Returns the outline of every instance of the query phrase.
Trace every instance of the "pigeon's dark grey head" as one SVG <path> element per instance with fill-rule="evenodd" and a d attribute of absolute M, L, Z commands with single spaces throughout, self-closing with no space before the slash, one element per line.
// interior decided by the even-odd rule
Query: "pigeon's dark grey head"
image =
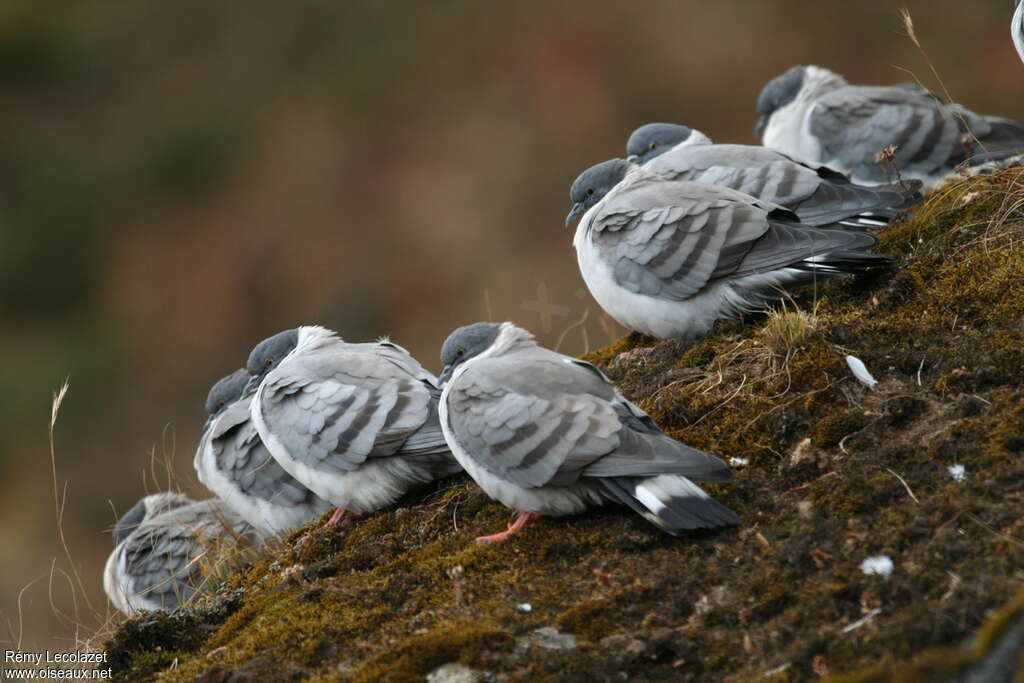
<path fill-rule="evenodd" d="M 767 126 L 772 114 L 795 99 L 803 85 L 807 66 L 795 66 L 769 82 L 763 89 L 758 99 L 757 108 L 760 118 L 755 129 L 756 135 L 762 135 Z"/>
<path fill-rule="evenodd" d="M 242 368 L 221 379 L 213 385 L 208 394 L 205 405 L 206 412 L 209 416 L 214 417 L 224 410 L 227 406 L 241 398 L 250 376 L 247 370 Z"/>
<path fill-rule="evenodd" d="M 650 123 L 638 128 L 630 135 L 626 148 L 629 162 L 642 164 L 664 153 L 690 138 L 693 133 L 691 128 L 680 125 L 665 123 Z"/>
<path fill-rule="evenodd" d="M 262 341 L 254 347 L 248 359 L 246 369 L 251 376 L 244 390 L 245 395 L 256 388 L 270 370 L 279 363 L 298 345 L 298 327 L 280 332 Z"/>
<path fill-rule="evenodd" d="M 566 219 L 566 226 L 583 214 L 597 203 L 623 179 L 632 165 L 624 159 L 613 159 L 593 166 L 582 173 L 571 186 L 570 197 L 573 207 Z"/>
<path fill-rule="evenodd" d="M 484 352 L 494 343 L 500 332 L 500 323 L 478 322 L 473 324 L 461 327 L 450 334 L 443 344 L 441 352 L 441 360 L 443 367 L 442 375 L 439 379 L 441 383 L 447 382 L 456 368 L 460 365 Z"/>

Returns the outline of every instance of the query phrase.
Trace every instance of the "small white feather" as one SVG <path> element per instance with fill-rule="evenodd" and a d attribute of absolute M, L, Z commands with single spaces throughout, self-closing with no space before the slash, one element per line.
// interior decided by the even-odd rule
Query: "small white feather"
<path fill-rule="evenodd" d="M 873 387 L 878 383 L 862 361 L 857 357 L 850 355 L 846 355 L 845 359 L 855 378 L 862 383 L 869 387 Z"/>
<path fill-rule="evenodd" d="M 887 555 L 880 555 L 866 558 L 861 564 L 860 568 L 862 572 L 867 575 L 877 575 L 887 579 L 892 573 L 894 568 L 894 564 L 891 558 Z"/>
<path fill-rule="evenodd" d="M 735 468 L 741 468 L 747 466 L 749 463 L 749 459 L 742 457 L 731 457 L 727 460 L 729 465 Z"/>
<path fill-rule="evenodd" d="M 956 464 L 947 467 L 947 471 L 954 480 L 959 483 L 964 481 L 966 478 L 966 474 L 965 467 L 961 464 Z"/>

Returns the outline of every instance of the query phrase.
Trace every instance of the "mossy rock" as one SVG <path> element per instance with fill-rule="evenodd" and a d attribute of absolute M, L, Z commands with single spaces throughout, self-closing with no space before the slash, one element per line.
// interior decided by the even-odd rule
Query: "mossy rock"
<path fill-rule="evenodd" d="M 835 281 L 794 302 L 815 315 L 815 330 L 790 350 L 767 342 L 763 315 L 720 325 L 701 342 L 661 341 L 634 335 L 588 356 L 673 436 L 738 464 L 734 483 L 707 488 L 745 520 L 741 527 L 677 538 L 665 535 L 625 509 L 609 507 L 576 517 L 541 520 L 501 546 L 477 546 L 472 538 L 503 529 L 511 514 L 464 477 L 455 477 L 346 527 L 298 532 L 273 551 L 272 556 L 229 577 L 225 588 L 237 591 L 239 605 L 217 622 L 189 609 L 168 617 L 159 628 L 128 620 L 110 646 L 124 677 L 211 681 L 269 677 L 335 680 L 420 680 L 440 665 L 454 661 L 504 680 L 814 680 L 831 674 L 844 681 L 964 681 L 1003 652 L 1015 663 L 1022 597 L 990 616 L 1020 590 L 1024 553 L 1024 276 L 1023 168 L 948 183 L 929 196 L 914 218 L 880 233 L 880 250 L 897 256 L 894 270 L 868 279 Z M 571 648 L 525 647 L 523 638 L 545 626 L 576 636 Z M 855 381 L 843 359 L 858 356 L 880 381 L 872 390 Z M 895 567 L 888 578 L 861 572 L 863 560 L 887 554 Z"/>

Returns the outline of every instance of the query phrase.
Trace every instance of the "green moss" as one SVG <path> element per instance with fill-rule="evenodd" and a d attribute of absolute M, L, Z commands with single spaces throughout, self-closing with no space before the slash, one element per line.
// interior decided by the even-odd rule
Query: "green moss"
<path fill-rule="evenodd" d="M 474 620 L 457 623 L 438 629 L 431 633 L 415 637 L 395 648 L 386 651 L 370 659 L 352 674 L 352 680 L 356 683 L 386 682 L 395 683 L 422 681 L 425 674 L 444 663 L 459 661 L 465 663 L 472 663 L 479 659 L 480 653 L 492 650 L 511 650 L 514 644 L 513 637 L 492 624 L 482 623 Z"/>
<path fill-rule="evenodd" d="M 816 446 L 826 448 L 838 445 L 844 438 L 853 434 L 863 428 L 868 422 L 862 411 L 853 409 L 825 418 L 819 421 L 813 432 L 812 441 Z"/>
<path fill-rule="evenodd" d="M 647 348 L 657 343 L 657 339 L 635 332 L 633 332 L 614 343 L 608 346 L 584 355 L 581 359 L 594 363 L 606 362 L 622 354 L 638 349 Z"/>
<path fill-rule="evenodd" d="M 988 666 L 1002 664 L 998 671 L 1018 671 L 1021 659 L 1020 645 L 1007 651 L 1000 651 L 1006 639 L 1012 639 L 1020 643 L 1024 638 L 1021 631 L 1024 626 L 1024 590 L 1022 590 L 984 624 L 970 644 L 964 647 L 933 649 L 918 656 L 910 663 L 897 663 L 872 667 L 860 673 L 830 678 L 834 683 L 949 683 L 962 680 L 965 675 L 974 675 L 970 680 L 990 680 Z"/>

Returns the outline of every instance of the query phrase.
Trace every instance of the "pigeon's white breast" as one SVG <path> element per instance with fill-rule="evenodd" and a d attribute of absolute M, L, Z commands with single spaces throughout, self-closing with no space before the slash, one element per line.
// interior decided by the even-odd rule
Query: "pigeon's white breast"
<path fill-rule="evenodd" d="M 600 255 L 583 233 L 583 224 L 589 221 L 585 215 L 574 243 L 581 273 L 593 297 L 604 310 L 623 326 L 659 338 L 690 338 L 705 335 L 719 316 L 723 296 L 721 284 L 713 284 L 685 301 L 668 300 L 634 293 L 621 286 L 616 282 L 610 265 L 602 259 Z"/>

